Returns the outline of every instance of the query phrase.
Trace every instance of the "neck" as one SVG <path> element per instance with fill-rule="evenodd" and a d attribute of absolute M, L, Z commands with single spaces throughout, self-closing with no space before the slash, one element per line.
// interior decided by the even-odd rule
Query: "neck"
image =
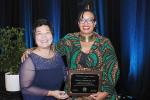
<path fill-rule="evenodd" d="M 93 35 L 88 36 L 84 36 L 80 35 L 80 41 L 85 42 L 93 42 L 95 39 L 96 38 L 95 35 L 91 34 Z"/>
<path fill-rule="evenodd" d="M 35 52 L 41 56 L 45 58 L 51 58 L 53 55 L 53 51 L 49 49 L 51 48 L 40 48 L 38 46 L 36 50 L 35 48 Z"/>
<path fill-rule="evenodd" d="M 37 50 L 41 52 L 45 52 L 43 53 L 47 54 L 51 51 L 50 48 L 43 48 L 37 47 Z"/>

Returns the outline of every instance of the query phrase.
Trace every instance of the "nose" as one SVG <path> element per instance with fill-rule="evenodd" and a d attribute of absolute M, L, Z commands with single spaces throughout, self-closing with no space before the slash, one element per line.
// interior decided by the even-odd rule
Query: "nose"
<path fill-rule="evenodd" d="M 85 20 L 84 24 L 88 24 L 88 22 L 89 21 Z"/>
<path fill-rule="evenodd" d="M 42 38 L 44 38 L 48 36 L 46 34 L 42 34 Z"/>

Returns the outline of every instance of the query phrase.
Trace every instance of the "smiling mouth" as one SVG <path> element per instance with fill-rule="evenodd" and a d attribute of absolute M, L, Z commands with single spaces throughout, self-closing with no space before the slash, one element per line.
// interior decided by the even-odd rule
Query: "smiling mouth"
<path fill-rule="evenodd" d="M 84 30 L 89 30 L 91 28 L 89 27 L 83 27 Z"/>
<path fill-rule="evenodd" d="M 48 43 L 48 41 L 41 41 L 41 43 Z"/>

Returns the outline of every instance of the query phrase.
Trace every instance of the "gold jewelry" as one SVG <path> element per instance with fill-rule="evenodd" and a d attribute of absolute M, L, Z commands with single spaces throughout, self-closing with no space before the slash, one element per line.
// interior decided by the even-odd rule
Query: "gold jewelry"
<path fill-rule="evenodd" d="M 85 42 L 93 42 L 95 39 L 96 38 L 94 34 L 90 36 L 84 36 L 80 35 L 80 41 Z"/>

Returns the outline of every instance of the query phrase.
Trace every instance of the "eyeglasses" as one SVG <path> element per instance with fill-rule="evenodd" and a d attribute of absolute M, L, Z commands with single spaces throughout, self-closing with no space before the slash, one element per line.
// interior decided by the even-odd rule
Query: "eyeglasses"
<path fill-rule="evenodd" d="M 86 21 L 89 25 L 90 24 L 94 23 L 94 19 L 81 19 L 80 18 L 79 23 L 84 24 Z"/>

